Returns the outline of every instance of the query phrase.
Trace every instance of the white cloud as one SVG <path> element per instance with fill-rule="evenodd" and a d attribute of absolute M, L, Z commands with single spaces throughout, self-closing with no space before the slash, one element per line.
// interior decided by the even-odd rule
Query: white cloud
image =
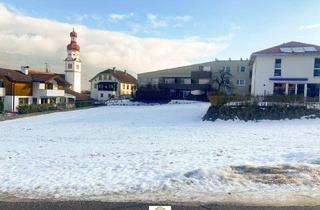
<path fill-rule="evenodd" d="M 166 20 L 162 19 L 159 19 L 157 15 L 152 14 L 148 14 L 147 17 L 150 23 L 153 28 L 160 28 L 167 27 L 168 23 L 167 24 Z"/>
<path fill-rule="evenodd" d="M 181 26 L 185 23 L 191 21 L 191 16 L 171 16 L 161 17 L 157 15 L 153 14 L 147 14 L 147 18 L 152 28 L 164 28 L 170 26 L 174 27 Z"/>
<path fill-rule="evenodd" d="M 109 22 L 118 22 L 125 19 L 128 19 L 134 16 L 134 13 L 124 14 L 123 14 L 114 13 L 110 14 L 108 18 Z"/>
<path fill-rule="evenodd" d="M 72 25 L 60 22 L 44 19 L 30 17 L 26 15 L 16 13 L 10 10 L 4 5 L 0 3 L 0 67 L 18 68 L 22 65 L 29 65 L 33 68 L 44 68 L 44 63 L 48 62 L 55 72 L 63 72 L 64 68 L 64 64 L 63 60 L 66 55 L 66 46 L 70 41 L 69 33 L 74 26 L 78 34 L 78 41 L 81 47 L 81 56 L 83 64 L 83 85 L 88 87 L 88 80 L 95 74 L 103 69 L 115 66 L 121 69 L 126 69 L 130 72 L 138 73 L 148 71 L 188 64 L 214 58 L 217 54 L 225 49 L 229 44 L 231 40 L 228 34 L 221 38 L 217 37 L 213 39 L 204 40 L 199 38 L 169 39 L 153 38 L 141 38 L 124 33 L 93 29 L 80 25 Z"/>
<path fill-rule="evenodd" d="M 303 30 L 314 29 L 320 28 L 320 24 L 311 24 L 307 25 L 303 25 L 298 28 L 299 30 Z"/>

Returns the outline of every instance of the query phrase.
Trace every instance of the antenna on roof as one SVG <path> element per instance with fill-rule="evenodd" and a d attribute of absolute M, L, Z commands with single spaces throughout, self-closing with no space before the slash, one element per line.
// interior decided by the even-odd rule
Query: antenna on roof
<path fill-rule="evenodd" d="M 49 72 L 48 65 L 47 61 L 45 64 L 46 68 L 45 67 L 47 74 Z"/>

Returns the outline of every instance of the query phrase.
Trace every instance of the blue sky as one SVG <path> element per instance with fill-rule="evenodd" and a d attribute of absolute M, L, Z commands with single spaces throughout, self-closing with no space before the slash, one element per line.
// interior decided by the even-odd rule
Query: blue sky
<path fill-rule="evenodd" d="M 33 17 L 46 18 L 62 22 L 83 24 L 89 27 L 94 28 L 125 32 L 142 37 L 179 38 L 196 36 L 205 39 L 223 36 L 232 30 L 233 36 L 232 41 L 227 49 L 220 54 L 221 57 L 248 57 L 251 51 L 291 40 L 295 40 L 320 44 L 320 27 L 316 27 L 302 30 L 302 26 L 307 25 L 320 24 L 320 2 L 317 0 L 283 0 L 279 1 L 273 0 L 264 1 L 252 0 L 230 0 L 225 1 L 203 0 L 163 0 L 159 1 L 137 0 L 108 0 L 104 1 L 94 0 L 87 1 L 61 0 L 50 1 L 40 0 L 30 0 L 26 1 L 16 0 L 6 0 L 4 2 L 16 8 Z M 168 22 L 167 25 L 159 25 L 155 28 L 145 29 L 150 14 L 155 15 L 158 21 L 162 19 Z M 121 20 L 112 22 L 109 18 L 110 14 L 114 14 L 129 15 Z M 177 15 L 186 19 L 177 25 L 173 20 Z"/>
<path fill-rule="evenodd" d="M 115 66 L 136 74 L 137 73 L 214 60 L 215 58 L 224 59 L 249 58 L 252 52 L 290 41 L 297 41 L 316 44 L 320 45 L 320 0 L 270 0 L 266 1 L 250 0 L 163 0 L 159 1 L 143 0 L 92 0 L 88 1 L 60 0 L 51 1 L 47 0 L 0 0 L 0 65 L 4 67 L 17 68 L 27 64 L 36 68 L 43 68 L 46 61 L 56 72 L 63 72 L 64 68 L 63 60 L 66 54 L 66 46 L 70 40 L 68 34 L 74 25 L 78 33 L 84 70 L 84 83 L 99 71 Z"/>

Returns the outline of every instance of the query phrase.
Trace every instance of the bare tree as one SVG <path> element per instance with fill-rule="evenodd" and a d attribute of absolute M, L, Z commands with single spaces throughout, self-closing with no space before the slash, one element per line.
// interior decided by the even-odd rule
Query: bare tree
<path fill-rule="evenodd" d="M 233 85 L 230 79 L 232 76 L 232 74 L 223 70 L 221 70 L 213 76 L 213 80 L 212 81 L 214 86 L 213 89 L 218 92 L 227 92 L 232 90 L 233 89 Z"/>

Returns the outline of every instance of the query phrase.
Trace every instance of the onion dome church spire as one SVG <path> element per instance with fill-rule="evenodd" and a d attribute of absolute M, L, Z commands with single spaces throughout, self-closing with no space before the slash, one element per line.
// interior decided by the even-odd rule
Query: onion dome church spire
<path fill-rule="evenodd" d="M 67 57 L 65 60 L 65 77 L 68 82 L 72 85 L 71 89 L 75 91 L 80 93 L 81 91 L 81 68 L 80 51 L 80 47 L 77 42 L 77 38 L 78 34 L 76 33 L 74 29 L 73 30 L 70 34 L 71 42 L 67 46 Z"/>

